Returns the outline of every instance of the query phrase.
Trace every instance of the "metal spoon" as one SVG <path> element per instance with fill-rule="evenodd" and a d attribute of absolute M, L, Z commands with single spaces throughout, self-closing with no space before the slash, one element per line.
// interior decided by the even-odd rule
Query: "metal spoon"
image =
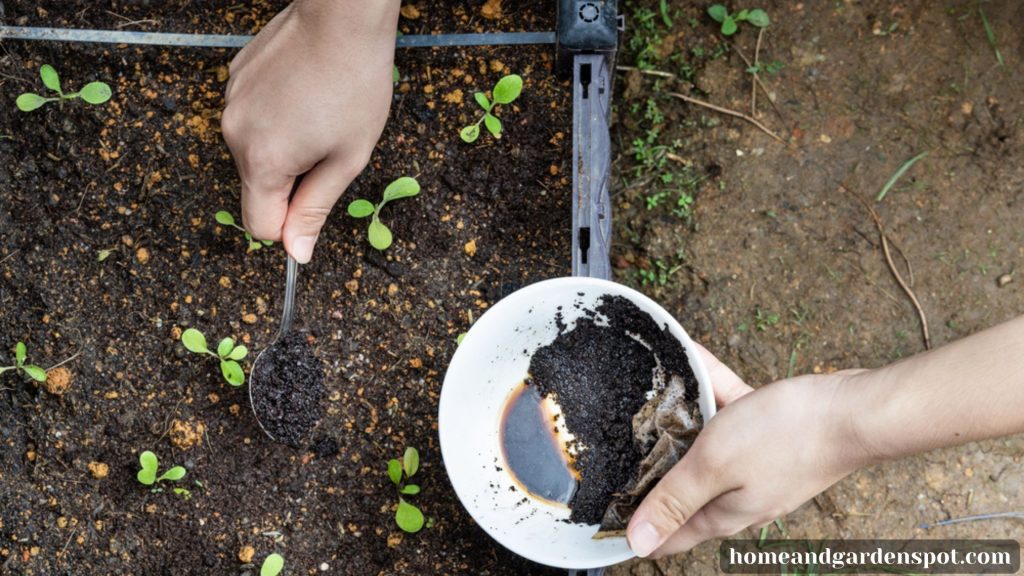
<path fill-rule="evenodd" d="M 260 352 L 252 366 L 249 379 L 249 393 L 250 405 L 257 422 L 265 434 L 272 440 L 278 441 L 264 426 L 260 420 L 253 401 L 253 390 L 258 384 L 256 376 L 261 358 L 266 351 L 284 338 L 291 331 L 294 313 L 294 306 L 298 269 L 298 264 L 290 254 L 287 256 L 286 271 L 286 284 L 281 325 L 277 336 L 274 341 Z"/>

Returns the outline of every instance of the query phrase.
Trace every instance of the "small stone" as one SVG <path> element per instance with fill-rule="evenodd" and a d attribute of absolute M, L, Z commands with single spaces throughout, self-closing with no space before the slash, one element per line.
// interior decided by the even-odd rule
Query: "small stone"
<path fill-rule="evenodd" d="M 970 102 L 963 102 L 961 105 L 961 110 L 963 114 L 968 115 L 972 114 L 973 108 L 973 104 Z"/>
<path fill-rule="evenodd" d="M 109 467 L 107 464 L 100 462 L 90 462 L 87 466 L 90 472 L 94 478 L 99 479 L 103 479 L 107 477 L 109 473 Z"/>
<path fill-rule="evenodd" d="M 997 286 L 1001 288 L 1004 287 L 1013 281 L 1013 274 L 1001 274 L 997 279 Z"/>
<path fill-rule="evenodd" d="M 253 546 L 246 545 L 241 548 L 238 554 L 238 557 L 241 562 L 247 564 L 251 563 L 253 559 L 255 554 L 255 550 Z"/>
<path fill-rule="evenodd" d="M 359 286 L 359 281 L 354 279 L 348 281 L 344 284 L 345 288 L 353 295 L 357 294 Z"/>
<path fill-rule="evenodd" d="M 387 292 L 388 296 L 395 296 L 398 292 L 399 289 L 396 283 L 390 283 L 387 289 Z"/>
<path fill-rule="evenodd" d="M 47 380 L 41 385 L 52 395 L 60 396 L 70 390 L 72 381 L 72 374 L 70 370 L 64 367 L 56 367 L 47 372 Z"/>
<path fill-rule="evenodd" d="M 324 562 L 325 563 L 321 563 L 319 567 L 320 571 L 324 572 L 328 571 L 330 567 L 328 563 Z"/>
<path fill-rule="evenodd" d="M 228 289 L 232 288 L 232 284 L 230 278 L 226 276 L 221 276 L 218 281 L 221 287 Z"/>
<path fill-rule="evenodd" d="M 388 535 L 387 542 L 387 546 L 390 548 L 397 548 L 401 543 L 403 539 L 403 534 L 395 532 Z"/>
<path fill-rule="evenodd" d="M 146 264 L 150 259 L 150 251 L 144 247 L 139 247 L 136 252 L 136 257 L 137 261 L 141 264 Z"/>
<path fill-rule="evenodd" d="M 820 137 L 820 141 L 827 144 L 832 142 L 832 140 L 830 136 L 826 134 L 821 134 Z"/>
<path fill-rule="evenodd" d="M 247 313 L 242 315 L 242 321 L 247 324 L 255 324 L 257 320 L 256 314 L 252 313 Z"/>
<path fill-rule="evenodd" d="M 453 104 L 463 104 L 464 95 L 462 90 L 456 87 L 456 89 L 448 93 L 443 96 L 443 100 L 448 103 Z"/>
<path fill-rule="evenodd" d="M 487 0 L 481 9 L 481 14 L 485 19 L 492 20 L 496 20 L 502 17 L 502 11 L 501 0 Z"/>
<path fill-rule="evenodd" d="M 471 240 L 464 245 L 464 250 L 467 255 L 471 257 L 474 256 L 477 250 L 475 239 Z"/>
<path fill-rule="evenodd" d="M 169 434 L 171 442 L 174 446 L 184 450 L 189 449 L 201 442 L 205 430 L 205 425 L 201 422 L 184 421 L 176 419 L 171 422 L 171 428 Z"/>
<path fill-rule="evenodd" d="M 415 20 L 419 18 L 421 14 L 419 10 L 415 5 L 411 4 L 407 4 L 400 9 L 401 16 L 410 20 Z"/>

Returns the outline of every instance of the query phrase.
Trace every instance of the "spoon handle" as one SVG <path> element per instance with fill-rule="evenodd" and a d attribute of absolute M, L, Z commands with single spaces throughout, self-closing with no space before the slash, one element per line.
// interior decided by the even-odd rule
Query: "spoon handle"
<path fill-rule="evenodd" d="M 292 256 L 288 254 L 286 268 L 286 282 L 285 295 L 282 320 L 279 338 L 284 337 L 291 329 L 294 313 L 294 306 L 298 269 L 298 264 Z"/>

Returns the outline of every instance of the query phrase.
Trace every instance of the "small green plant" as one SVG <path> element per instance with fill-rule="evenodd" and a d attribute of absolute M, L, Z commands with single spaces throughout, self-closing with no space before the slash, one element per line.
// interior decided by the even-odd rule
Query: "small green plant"
<path fill-rule="evenodd" d="M 24 373 L 34 380 L 40 382 L 46 381 L 47 377 L 46 371 L 42 368 L 36 365 L 26 363 L 27 355 L 27 350 L 26 345 L 22 342 L 17 342 L 15 349 L 15 365 L 9 366 L 0 366 L 0 373 L 10 370 L 16 370 Z"/>
<path fill-rule="evenodd" d="M 162 474 L 157 476 L 159 465 L 158 457 L 152 452 L 147 450 L 141 453 L 139 459 L 140 469 L 137 474 L 137 478 L 140 483 L 146 486 L 150 486 L 165 481 L 178 481 L 186 475 L 186 471 L 184 467 L 180 466 L 175 466 L 167 470 Z"/>
<path fill-rule="evenodd" d="M 419 455 L 417 449 L 408 446 L 401 461 L 392 458 L 388 463 L 388 475 L 392 483 L 397 487 L 399 503 L 395 516 L 396 523 L 404 531 L 410 533 L 417 533 L 424 526 L 424 517 L 420 509 L 406 501 L 403 497 L 420 494 L 420 486 L 408 483 L 418 470 L 419 464 Z"/>
<path fill-rule="evenodd" d="M 16 103 L 17 108 L 24 112 L 30 112 L 39 108 L 49 102 L 57 102 L 61 103 L 65 100 L 79 98 L 90 104 L 101 104 L 109 100 L 112 94 L 111 88 L 104 82 L 96 81 L 88 83 L 78 92 L 67 93 L 63 92 L 59 76 L 56 70 L 50 64 L 44 64 L 40 69 L 40 75 L 44 85 L 58 95 L 54 97 L 47 97 L 33 93 L 24 93 L 18 96 Z"/>
<path fill-rule="evenodd" d="M 770 19 L 765 11 L 761 9 L 743 9 L 736 13 L 730 14 L 725 6 L 720 4 L 715 4 L 708 9 L 708 13 L 711 18 L 721 24 L 721 33 L 726 36 L 732 36 L 738 29 L 738 23 L 745 21 L 756 27 L 761 28 L 767 27 L 770 23 Z"/>
<path fill-rule="evenodd" d="M 474 92 L 474 99 L 484 111 L 483 116 L 475 123 L 465 127 L 460 132 L 461 139 L 468 143 L 474 143 L 480 136 L 480 124 L 483 123 L 489 132 L 496 138 L 501 138 L 502 130 L 502 121 L 492 113 L 496 105 L 507 105 L 517 99 L 522 91 L 523 79 L 517 74 L 503 76 L 492 89 L 493 102 L 492 103 L 483 92 Z"/>
<path fill-rule="evenodd" d="M 349 204 L 347 210 L 349 215 L 355 218 L 364 218 L 368 216 L 372 216 L 368 229 L 368 240 L 373 247 L 379 250 L 385 250 L 393 243 L 393 237 L 390 229 L 380 221 L 379 215 L 384 206 L 389 202 L 397 199 L 416 196 L 420 191 L 420 185 L 414 178 L 406 176 L 397 179 L 389 184 L 383 192 L 382 202 L 375 205 L 367 199 L 357 199 Z"/>
<path fill-rule="evenodd" d="M 181 339 L 184 346 L 190 351 L 197 354 L 208 354 L 219 359 L 222 374 L 225 380 L 233 386 L 241 386 L 245 379 L 244 371 L 238 361 L 244 359 L 249 351 L 244 345 L 235 345 L 235 341 L 229 337 L 224 338 L 218 345 L 216 352 L 209 350 L 205 336 L 197 329 L 189 328 L 182 334 Z"/>
<path fill-rule="evenodd" d="M 255 240 L 250 233 L 236 223 L 236 221 L 232 214 L 226 211 L 218 211 L 215 215 L 215 219 L 219 224 L 235 228 L 243 233 L 245 238 L 248 243 L 248 247 L 247 252 L 252 252 L 259 249 L 264 246 L 269 246 L 273 245 L 273 241 L 261 240 Z"/>
<path fill-rule="evenodd" d="M 780 318 L 780 314 L 769 312 L 765 312 L 759 308 L 755 311 L 755 325 L 758 331 L 765 331 L 779 322 Z"/>
<path fill-rule="evenodd" d="M 284 568 L 284 559 L 280 554 L 272 553 L 264 560 L 260 570 L 260 576 L 278 576 Z"/>

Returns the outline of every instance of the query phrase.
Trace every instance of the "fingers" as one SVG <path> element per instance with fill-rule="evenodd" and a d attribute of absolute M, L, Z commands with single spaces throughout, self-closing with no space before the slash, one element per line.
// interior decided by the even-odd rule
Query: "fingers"
<path fill-rule="evenodd" d="M 255 238 L 261 240 L 280 241 L 288 210 L 289 198 L 295 177 L 286 173 L 267 173 L 256 176 L 249 175 L 240 165 L 239 170 L 242 181 L 241 201 L 243 225 Z"/>
<path fill-rule="evenodd" d="M 753 391 L 751 387 L 744 383 L 742 379 L 698 342 L 694 342 L 708 370 L 717 405 L 722 407 Z"/>
<path fill-rule="evenodd" d="M 691 520 L 706 504 L 723 491 L 712 469 L 702 463 L 698 452 L 692 450 L 662 478 L 645 498 L 632 517 L 627 530 L 629 545 L 638 556 L 647 556 L 662 546 L 670 537 Z"/>
<path fill-rule="evenodd" d="M 349 168 L 347 164 L 333 160 L 327 160 L 317 165 L 305 175 L 287 209 L 282 236 L 286 251 L 299 263 L 304 264 L 310 261 L 317 238 L 334 204 L 359 172 Z"/>
<path fill-rule="evenodd" d="M 737 490 L 717 497 L 696 513 L 693 518 L 672 535 L 656 550 L 650 556 L 656 558 L 685 552 L 708 540 L 727 537 L 738 533 L 752 524 L 747 514 L 742 513 L 741 496 Z"/>

